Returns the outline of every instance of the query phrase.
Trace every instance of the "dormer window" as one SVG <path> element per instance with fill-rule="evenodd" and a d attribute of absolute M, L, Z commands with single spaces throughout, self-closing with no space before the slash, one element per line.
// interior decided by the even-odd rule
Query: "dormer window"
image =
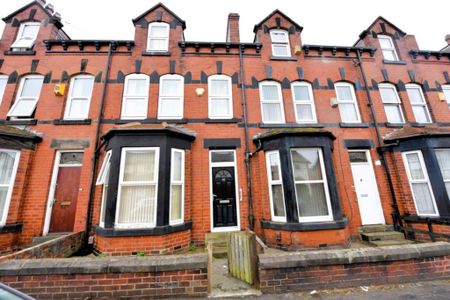
<path fill-rule="evenodd" d="M 391 37 L 383 35 L 378 35 L 378 40 L 379 40 L 383 55 L 385 60 L 392 61 L 398 61 L 399 59 L 396 51 L 395 46 Z"/>
<path fill-rule="evenodd" d="M 149 23 L 148 33 L 147 50 L 149 52 L 164 52 L 168 51 L 169 33 L 169 24 L 165 23 L 158 22 L 156 23 Z"/>
<path fill-rule="evenodd" d="M 16 41 L 12 44 L 11 48 L 15 51 L 24 51 L 30 49 L 34 46 L 39 31 L 40 25 L 40 23 L 23 23 L 20 27 L 17 37 Z"/>
<path fill-rule="evenodd" d="M 289 40 L 288 32 L 283 30 L 271 30 L 270 33 L 271 38 L 272 52 L 273 56 L 276 56 L 287 57 L 291 56 Z"/>

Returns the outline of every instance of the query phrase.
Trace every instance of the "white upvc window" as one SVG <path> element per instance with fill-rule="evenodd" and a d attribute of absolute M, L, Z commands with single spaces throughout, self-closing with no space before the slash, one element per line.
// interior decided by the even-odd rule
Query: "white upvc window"
<path fill-rule="evenodd" d="M 259 83 L 260 97 L 261 101 L 262 121 L 264 123 L 284 123 L 285 121 L 283 101 L 280 83 L 273 81 L 264 81 Z"/>
<path fill-rule="evenodd" d="M 19 162 L 20 156 L 20 152 L 12 150 L 4 149 L 0 149 L 0 227 L 2 227 L 6 224 L 9 208 L 13 190 L 14 184 Z"/>
<path fill-rule="evenodd" d="M 416 209 L 418 215 L 427 216 L 439 216 L 427 171 L 423 158 L 422 151 L 410 151 L 408 152 L 403 152 L 402 155 L 408 179 Z"/>
<path fill-rule="evenodd" d="M 0 105 L 1 105 L 3 98 L 6 87 L 7 86 L 8 76 L 4 75 L 0 75 Z"/>
<path fill-rule="evenodd" d="M 170 225 L 181 224 L 184 222 L 184 195 L 185 187 L 184 189 L 185 167 L 185 151 L 178 149 L 171 149 L 171 170 L 170 193 Z"/>
<path fill-rule="evenodd" d="M 100 170 L 96 183 L 96 185 L 103 185 L 102 194 L 101 208 L 100 215 L 100 222 L 99 222 L 101 227 L 104 227 L 105 217 L 106 207 L 106 203 L 108 187 L 110 167 L 110 161 L 112 152 L 111 150 L 107 152 Z"/>
<path fill-rule="evenodd" d="M 446 100 L 449 106 L 450 106 L 450 84 L 446 84 L 448 85 L 442 85 L 442 89 Z M 1 93 L 0 95 L 1 97 Z"/>
<path fill-rule="evenodd" d="M 168 51 L 169 35 L 170 28 L 169 24 L 160 22 L 149 23 L 148 30 L 147 51 L 152 52 L 163 52 Z"/>
<path fill-rule="evenodd" d="M 291 149 L 291 157 L 298 213 L 300 222 L 308 222 L 329 221 L 333 220 L 328 187 L 324 165 L 322 150 L 319 148 L 299 148 L 295 149 Z"/>
<path fill-rule="evenodd" d="M 445 186 L 447 193 L 448 197 L 450 197 L 450 149 L 437 149 L 435 152 L 441 172 Z"/>
<path fill-rule="evenodd" d="M 393 123 L 404 123 L 404 118 L 401 106 L 401 102 L 396 89 L 394 85 L 386 83 L 381 83 L 383 84 L 379 84 L 379 89 L 387 119 L 388 122 Z"/>
<path fill-rule="evenodd" d="M 158 119 L 179 119 L 183 118 L 184 106 L 184 77 L 176 74 L 169 74 L 161 77 L 160 80 L 159 94 L 158 115 Z"/>
<path fill-rule="evenodd" d="M 390 61 L 398 61 L 399 59 L 392 39 L 390 36 L 382 35 L 378 35 L 378 39 L 381 47 L 384 59 Z"/>
<path fill-rule="evenodd" d="M 39 31 L 40 25 L 40 23 L 29 22 L 27 23 L 22 23 L 20 26 L 19 31 L 17 37 L 15 41 L 12 45 L 11 48 L 15 51 L 22 51 L 30 49 L 34 46 Z"/>
<path fill-rule="evenodd" d="M 417 123 L 430 123 L 432 122 L 430 114 L 428 108 L 422 89 L 419 85 L 415 84 L 407 84 L 406 89 L 413 111 Z"/>
<path fill-rule="evenodd" d="M 314 101 L 313 92 L 310 84 L 306 82 L 295 82 L 291 84 L 294 106 L 296 117 L 297 123 L 316 123 L 317 121 L 315 106 Z"/>
<path fill-rule="evenodd" d="M 125 77 L 124 92 L 122 102 L 121 119 L 147 119 L 148 104 L 149 84 L 150 80 L 148 75 L 142 74 L 131 74 Z"/>
<path fill-rule="evenodd" d="M 213 75 L 208 78 L 208 85 L 209 99 L 208 110 L 209 118 L 214 119 L 225 119 L 234 117 L 233 116 L 232 85 L 231 78 L 225 75 Z"/>
<path fill-rule="evenodd" d="M 278 30 L 271 30 L 270 33 L 272 49 L 272 52 L 273 56 L 289 57 L 291 54 L 289 39 L 289 34 L 286 30 L 280 30 L 276 29 Z"/>
<path fill-rule="evenodd" d="M 116 213 L 115 228 L 148 228 L 156 226 L 157 197 L 158 189 L 159 148 L 143 147 L 138 148 L 122 148 Z"/>
<path fill-rule="evenodd" d="M 270 151 L 266 153 L 266 165 L 268 180 L 269 191 L 269 195 L 271 211 L 271 215 L 272 221 L 279 222 L 286 222 L 286 212 L 282 179 L 282 174 L 279 153 L 278 151 Z"/>
<path fill-rule="evenodd" d="M 71 79 L 69 93 L 69 98 L 68 98 L 65 112 L 64 119 L 73 120 L 88 119 L 90 104 L 94 82 L 94 77 L 90 75 L 79 75 Z"/>
<path fill-rule="evenodd" d="M 342 122 L 351 123 L 357 123 L 361 122 L 359 110 L 353 85 L 343 82 L 338 82 L 340 83 L 335 83 L 335 87 L 338 104 Z"/>
<path fill-rule="evenodd" d="M 8 114 L 9 117 L 31 117 L 36 107 L 40 94 L 42 86 L 44 80 L 44 76 L 38 75 L 28 75 L 21 80 L 17 97 L 15 102 L 9 111 Z"/>

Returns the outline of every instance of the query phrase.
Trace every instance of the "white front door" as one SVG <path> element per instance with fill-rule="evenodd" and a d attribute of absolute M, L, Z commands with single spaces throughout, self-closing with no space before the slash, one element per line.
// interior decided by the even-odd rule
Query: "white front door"
<path fill-rule="evenodd" d="M 362 223 L 362 225 L 379 224 L 385 224 L 383 212 L 381 204 L 375 176 L 369 150 L 358 150 L 356 151 L 349 151 L 350 161 L 354 182 L 354 186 L 357 197 Z"/>

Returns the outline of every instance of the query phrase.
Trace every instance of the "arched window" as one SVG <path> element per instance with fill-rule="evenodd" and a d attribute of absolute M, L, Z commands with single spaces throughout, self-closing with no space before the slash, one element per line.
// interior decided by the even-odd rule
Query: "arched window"
<path fill-rule="evenodd" d="M 169 24 L 160 22 L 149 23 L 148 32 L 147 51 L 152 52 L 163 52 L 168 51 L 169 33 L 170 28 Z"/>
<path fill-rule="evenodd" d="M 146 119 L 147 117 L 148 104 L 149 82 L 149 76 L 142 74 L 131 74 L 125 77 L 125 81 L 123 97 L 122 104 L 121 119 Z"/>
<path fill-rule="evenodd" d="M 259 83 L 262 117 L 262 123 L 284 123 L 285 121 L 283 102 L 280 83 L 273 81 L 264 81 Z"/>
<path fill-rule="evenodd" d="M 209 101 L 208 106 L 209 118 L 214 119 L 219 119 L 232 118 L 233 116 L 232 86 L 231 79 L 229 76 L 223 75 L 213 75 L 208 78 Z"/>
<path fill-rule="evenodd" d="M 384 107 L 387 119 L 388 122 L 393 123 L 404 123 L 404 118 L 401 106 L 401 102 L 396 89 L 394 85 L 387 83 L 383 83 L 378 85 L 380 93 Z"/>
<path fill-rule="evenodd" d="M 169 74 L 161 77 L 160 80 L 159 96 L 158 115 L 158 119 L 179 119 L 183 118 L 184 94 L 184 77 L 176 74 Z"/>
<path fill-rule="evenodd" d="M 69 92 L 64 117 L 64 119 L 78 119 L 88 119 L 90 104 L 94 82 L 94 76 L 88 75 L 79 75 L 72 78 L 71 80 Z"/>
<path fill-rule="evenodd" d="M 314 99 L 312 90 L 311 85 L 307 82 L 294 82 L 291 84 L 294 106 L 295 113 L 296 115 L 296 119 L 298 123 L 313 123 L 317 122 L 316 112 L 315 110 Z"/>
<path fill-rule="evenodd" d="M 407 84 L 406 89 L 413 111 L 417 123 L 430 123 L 432 122 L 430 114 L 427 105 L 422 89 L 418 84 Z"/>
<path fill-rule="evenodd" d="M 271 30 L 270 33 L 272 49 L 272 55 L 274 56 L 278 56 L 287 57 L 291 56 L 291 53 L 289 41 L 289 35 L 287 31 L 283 30 L 277 30 L 279 29 L 275 30 Z"/>
<path fill-rule="evenodd" d="M 8 114 L 9 117 L 31 117 L 35 110 L 40 94 L 44 79 L 44 76 L 40 75 L 29 75 L 22 78 L 20 84 L 15 103 L 13 105 L 9 111 Z"/>
<path fill-rule="evenodd" d="M 335 87 L 337 99 L 342 122 L 351 123 L 357 123 L 361 122 L 361 120 L 353 85 L 345 82 L 338 82 L 340 83 L 335 83 Z"/>

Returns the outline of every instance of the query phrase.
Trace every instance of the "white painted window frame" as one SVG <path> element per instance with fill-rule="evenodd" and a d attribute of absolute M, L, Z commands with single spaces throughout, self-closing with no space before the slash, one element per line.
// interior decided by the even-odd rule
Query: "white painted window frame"
<path fill-rule="evenodd" d="M 8 76 L 3 74 L 0 74 L 0 105 L 1 105 L 4 95 L 8 82 Z"/>
<path fill-rule="evenodd" d="M 159 147 L 123 147 L 121 153 L 120 169 L 119 178 L 117 200 L 116 207 L 115 224 L 115 228 L 121 229 L 144 228 L 152 228 L 156 226 L 157 220 L 158 189 L 159 169 L 160 150 Z M 121 196 L 122 186 L 151 186 L 153 185 L 155 186 L 155 199 L 154 210 L 153 223 L 129 223 L 125 224 L 119 223 L 120 210 Z M 127 153 L 132 151 L 155 151 L 154 180 L 150 181 L 133 181 L 125 182 L 123 181 L 126 158 Z"/>
<path fill-rule="evenodd" d="M 27 75 L 21 79 L 16 99 L 13 105 L 10 109 L 7 115 L 7 116 L 12 117 L 31 117 L 36 108 L 37 104 L 39 100 L 42 89 L 44 78 L 44 76 L 40 75 Z M 24 83 L 29 79 L 39 79 L 37 78 L 42 79 L 42 81 L 41 88 L 38 95 L 34 95 L 34 97 L 21 97 L 22 91 L 23 93 Z M 32 100 L 34 101 L 34 105 L 29 114 L 14 114 L 12 113 L 17 106 L 24 100 Z"/>
<path fill-rule="evenodd" d="M 217 75 L 212 75 L 208 77 L 208 114 L 210 119 L 231 119 L 233 116 L 233 105 L 232 88 L 232 84 L 231 77 L 221 74 L 215 74 Z M 212 95 L 211 90 L 212 92 L 212 80 L 226 80 L 228 87 L 229 91 L 229 95 Z M 229 114 L 225 114 L 213 115 L 212 111 L 212 107 L 214 99 L 223 100 L 228 100 L 228 104 Z"/>
<path fill-rule="evenodd" d="M 23 33 L 26 26 L 35 26 L 40 27 L 41 24 L 37 22 L 27 22 L 21 24 L 15 41 L 14 42 L 11 46 L 12 49 L 16 51 L 24 49 L 31 49 L 35 44 L 37 37 L 38 33 L 39 35 L 39 29 L 34 39 L 30 40 L 30 44 L 24 47 L 20 45 L 19 45 L 22 39 Z"/>
<path fill-rule="evenodd" d="M 286 213 L 286 207 L 284 193 L 284 188 L 282 178 L 281 162 L 280 158 L 279 151 L 267 151 L 266 154 L 266 166 L 268 182 L 269 192 L 269 199 L 271 211 L 271 217 L 272 221 L 277 222 L 287 222 Z M 280 216 L 275 216 L 274 206 L 273 191 L 273 185 L 280 185 L 282 192 L 283 203 L 285 215 L 284 217 Z M 273 180 L 271 172 L 271 156 L 275 155 L 278 160 L 278 166 L 279 180 Z"/>
<path fill-rule="evenodd" d="M 147 51 L 150 52 L 167 52 L 169 47 L 170 26 L 168 23 L 160 22 L 151 22 L 153 23 L 149 23 L 148 27 L 147 44 Z M 151 28 L 153 27 L 165 27 L 166 32 L 166 36 L 162 37 L 152 37 L 151 34 Z M 164 49 L 154 49 L 150 48 L 151 40 L 154 40 L 163 40 L 165 41 L 165 45 Z"/>
<path fill-rule="evenodd" d="M 417 214 L 417 215 L 422 216 L 439 216 L 439 212 L 436 203 L 433 191 L 428 174 L 428 172 L 424 161 L 422 152 L 419 150 L 410 151 L 402 152 L 402 157 L 403 161 L 406 171 L 411 193 L 413 198 Z M 426 183 L 430 192 L 434 208 L 436 212 L 435 214 L 425 214 L 420 212 L 416 201 L 416 197 L 413 190 L 413 183 Z M 422 171 L 424 174 L 424 179 L 412 179 L 407 156 L 409 154 L 417 154 L 418 156 Z"/>
<path fill-rule="evenodd" d="M 95 83 L 94 76 L 90 75 L 78 75 L 73 77 L 72 76 L 71 80 L 67 102 L 64 115 L 64 119 L 69 120 L 80 120 L 87 119 L 89 116 L 90 106 L 94 85 Z M 92 79 L 91 86 L 90 94 L 87 98 L 83 97 L 73 97 L 72 93 L 76 79 Z M 69 115 L 71 107 L 73 100 L 82 100 L 86 101 L 87 108 L 86 111 L 86 115 L 82 117 L 74 117 Z"/>
<path fill-rule="evenodd" d="M 331 205 L 330 195 L 329 190 L 327 179 L 327 174 L 325 169 L 323 156 L 323 152 L 321 148 L 313 147 L 308 148 L 290 148 L 290 157 L 292 169 L 292 173 L 294 186 L 295 195 L 297 195 L 297 191 L 295 186 L 298 184 L 308 184 L 321 183 L 324 185 L 324 189 L 327 207 L 328 211 L 328 215 L 307 217 L 300 217 L 300 209 L 297 204 L 297 211 L 300 223 L 315 222 L 329 221 L 333 221 L 333 213 Z M 319 160 L 322 176 L 322 180 L 295 180 L 294 168 L 292 152 L 296 150 L 315 150 L 318 152 Z M 294 200 L 297 201 L 297 196 Z"/>
<path fill-rule="evenodd" d="M 10 179 L 9 178 L 9 183 L 5 184 L 0 184 L 0 187 L 5 187 L 8 189 L 7 192 L 4 206 L 3 213 L 0 217 L 0 228 L 6 225 L 10 205 L 14 187 L 14 185 L 17 173 L 20 160 L 20 151 L 8 149 L 4 149 L 0 148 L 0 152 L 14 153 L 15 155 L 13 167 Z"/>
<path fill-rule="evenodd" d="M 125 81 L 122 100 L 121 119 L 134 120 L 146 119 L 148 114 L 148 105 L 149 97 L 150 79 L 148 75 L 144 74 L 138 74 L 130 74 L 125 77 Z M 145 108 L 140 115 L 125 115 L 126 107 L 135 100 L 141 99 L 145 98 L 146 103 Z M 146 89 L 146 94 L 144 95 L 128 94 L 127 92 L 130 79 L 131 80 L 145 80 Z"/>
<path fill-rule="evenodd" d="M 107 151 L 107 152 L 102 164 L 96 183 L 96 185 L 103 185 L 102 192 L 102 198 L 100 210 L 100 218 L 99 223 L 100 227 L 104 227 L 104 207 L 106 204 L 109 177 L 110 165 L 110 161 L 112 153 L 112 150 Z"/>
<path fill-rule="evenodd" d="M 278 124 L 285 123 L 285 114 L 284 110 L 283 97 L 280 83 L 279 83 L 275 81 L 263 81 L 259 83 L 260 100 L 261 114 L 262 122 L 266 124 Z M 280 120 L 270 121 L 264 119 L 264 104 L 277 104 L 280 106 L 281 114 L 281 118 Z M 266 86 L 276 86 L 279 100 L 263 99 L 263 87 Z"/>
<path fill-rule="evenodd" d="M 184 222 L 185 195 L 185 150 L 172 148 L 171 151 L 171 156 L 170 189 L 170 193 L 169 216 L 169 224 L 174 225 L 183 224 Z M 176 185 L 181 187 L 181 219 L 174 220 L 171 218 L 172 206 L 172 187 Z M 181 153 L 181 180 L 174 180 L 174 157 L 175 153 Z"/>
<path fill-rule="evenodd" d="M 410 102 L 412 108 L 414 108 L 414 106 L 424 107 L 425 109 L 426 114 L 429 121 L 427 122 L 418 122 L 414 113 L 414 109 L 413 112 L 416 122 L 423 124 L 427 124 L 432 123 L 432 119 L 423 91 L 420 85 L 414 83 L 410 83 L 405 86 Z M 412 103 L 408 92 L 408 89 L 415 89 L 419 90 L 420 98 L 421 96 L 422 103 Z"/>
<path fill-rule="evenodd" d="M 290 57 L 291 55 L 290 43 L 289 38 L 289 32 L 285 30 L 277 29 L 272 29 L 274 30 L 270 30 L 271 44 L 272 51 L 272 55 L 278 57 Z M 284 55 L 275 54 L 275 46 L 281 46 L 279 45 L 284 46 L 287 48 L 287 53 L 288 54 Z M 273 33 L 283 33 L 285 36 L 285 41 L 281 42 L 274 42 L 273 37 Z"/>
<path fill-rule="evenodd" d="M 184 77 L 178 74 L 167 74 L 160 77 L 159 91 L 158 110 L 158 119 L 169 119 L 167 120 L 176 119 L 182 119 L 184 114 Z M 169 99 L 178 98 L 179 102 L 179 104 L 181 107 L 181 114 L 179 115 L 174 114 L 172 115 L 162 115 L 162 107 L 163 103 L 167 98 Z M 162 94 L 164 80 L 180 80 L 180 90 L 178 91 L 178 95 L 172 96 L 167 96 Z"/>
<path fill-rule="evenodd" d="M 352 84 L 345 82 L 338 82 L 334 84 L 335 88 L 336 97 L 338 101 L 338 107 L 340 103 L 341 104 L 353 104 L 355 108 L 356 112 L 357 118 L 358 119 L 350 121 L 348 120 L 342 120 L 342 114 L 339 107 L 340 114 L 341 118 L 341 121 L 345 123 L 361 123 L 361 118 L 358 104 L 354 87 Z M 349 87 L 351 91 L 352 99 L 340 99 L 337 90 L 338 87 Z"/>
<path fill-rule="evenodd" d="M 383 56 L 387 61 L 388 59 L 385 58 L 384 51 L 389 51 L 393 52 L 395 58 L 393 61 L 400 61 L 399 60 L 399 59 L 395 45 L 392 38 L 390 36 L 384 35 L 378 35 L 377 37 L 379 40 L 384 39 L 389 41 L 392 46 L 393 47 L 387 48 L 383 48 L 381 42 L 380 43 L 380 47 L 382 51 L 383 55 Z M 390 61 L 391 61 L 393 60 L 389 60 Z"/>
<path fill-rule="evenodd" d="M 450 106 L 450 84 L 446 84 L 442 85 L 442 90 L 444 94 L 444 96 L 449 106 Z M 1 98 L 1 93 L 0 96 Z"/>
<path fill-rule="evenodd" d="M 379 90 L 384 89 L 389 89 L 393 90 L 396 99 L 394 101 L 390 101 L 383 99 L 381 91 L 380 94 L 385 111 L 386 117 L 388 122 L 393 123 L 395 122 L 389 122 L 389 117 L 387 112 L 386 110 L 386 106 L 396 106 L 400 113 L 401 118 L 401 122 L 399 122 L 404 124 L 405 120 L 403 112 L 401 105 L 401 101 L 398 94 L 397 90 L 393 84 L 387 83 L 380 83 L 378 86 Z"/>
<path fill-rule="evenodd" d="M 292 99 L 293 99 L 295 115 L 296 115 L 296 119 L 297 123 L 317 123 L 317 118 L 315 105 L 314 96 L 311 84 L 307 82 L 303 81 L 297 81 L 292 83 L 291 82 Z M 297 109 L 297 105 L 310 105 L 312 113 L 312 119 L 310 120 L 300 119 Z M 305 87 L 307 87 L 309 96 L 309 100 L 307 101 L 301 101 L 296 99 L 294 90 L 296 86 Z"/>

